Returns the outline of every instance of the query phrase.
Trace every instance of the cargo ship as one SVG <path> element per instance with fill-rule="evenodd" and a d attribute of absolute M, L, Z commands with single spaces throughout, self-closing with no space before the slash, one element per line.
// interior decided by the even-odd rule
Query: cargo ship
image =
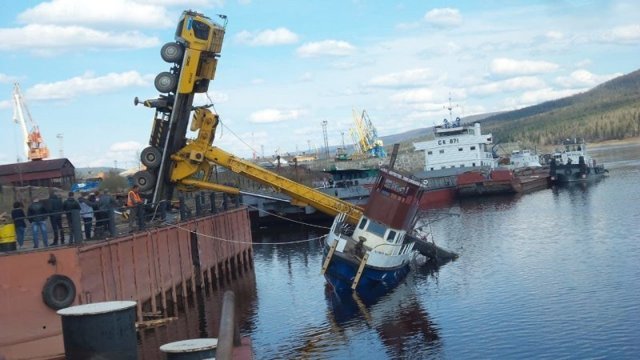
<path fill-rule="evenodd" d="M 421 201 L 421 209 L 452 201 L 457 194 L 458 175 L 471 171 L 490 172 L 497 167 L 497 160 L 494 156 L 491 148 L 492 134 L 482 134 L 480 123 L 470 124 L 463 124 L 459 117 L 450 123 L 446 118 L 442 124 L 434 127 L 434 139 L 429 141 L 414 143 L 416 151 L 424 151 L 425 160 L 423 170 L 413 174 L 425 184 L 425 193 Z"/>

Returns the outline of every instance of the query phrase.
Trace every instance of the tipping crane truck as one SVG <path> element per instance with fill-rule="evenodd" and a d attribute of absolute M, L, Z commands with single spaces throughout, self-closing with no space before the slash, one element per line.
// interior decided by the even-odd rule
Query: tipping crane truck
<path fill-rule="evenodd" d="M 309 205 L 331 216 L 344 214 L 344 221 L 355 226 L 363 216 L 363 208 L 295 182 L 235 156 L 213 145 L 219 117 L 206 106 L 193 107 L 193 97 L 195 93 L 207 91 L 210 82 L 214 77 L 225 28 L 215 23 L 203 15 L 187 10 L 181 16 L 176 33 L 176 42 L 165 44 L 161 51 L 162 59 L 174 64 L 169 73 L 160 73 L 155 82 L 156 89 L 167 95 L 141 102 L 136 98 L 133 103 L 156 109 L 149 147 L 142 152 L 141 159 L 147 170 L 134 174 L 134 183 L 138 185 L 145 198 L 156 203 L 172 200 L 174 190 L 191 191 L 205 189 L 238 195 L 244 193 L 236 188 L 212 182 L 213 165 L 220 165 L 233 172 L 269 186 L 290 196 L 293 204 L 301 206 Z M 419 241 L 419 251 L 439 262 L 448 261 L 456 256 L 428 242 Z M 190 114 L 194 111 L 190 129 L 199 133 L 192 141 L 185 138 Z"/>
<path fill-rule="evenodd" d="M 356 224 L 363 212 L 362 208 L 295 182 L 235 156 L 212 145 L 220 118 L 206 107 L 192 107 L 195 93 L 207 92 L 210 81 L 214 78 L 226 26 L 217 24 L 204 15 L 191 11 L 184 11 L 180 18 L 174 42 L 166 43 L 161 50 L 161 57 L 166 61 L 173 64 L 170 71 L 159 73 L 154 82 L 156 89 L 163 94 L 159 98 L 141 101 L 136 98 L 133 103 L 156 109 L 149 146 L 141 152 L 141 161 L 147 169 L 136 173 L 133 178 L 145 198 L 154 203 L 171 200 L 175 189 L 186 191 L 205 189 L 241 195 L 240 189 L 210 182 L 214 164 L 222 166 L 236 173 L 267 185 L 290 196 L 294 204 L 301 206 L 309 205 L 332 216 L 345 212 L 348 222 Z M 185 139 L 191 111 L 195 112 L 189 130 L 199 132 L 194 140 Z"/>
<path fill-rule="evenodd" d="M 172 65 L 169 71 L 158 74 L 154 82 L 155 87 L 162 95 L 158 98 L 142 102 L 146 106 L 156 109 L 149 145 L 141 153 L 141 162 L 147 169 L 134 174 L 134 183 L 139 185 L 142 192 L 153 202 L 171 199 L 175 185 L 169 181 L 170 163 L 170 156 L 186 145 L 187 127 L 195 93 L 206 93 L 210 82 L 214 77 L 225 31 L 225 25 L 218 24 L 202 14 L 191 11 L 184 11 L 179 20 L 175 35 L 175 42 L 169 42 L 161 48 L 161 58 Z M 133 104 L 138 105 L 140 101 L 136 98 Z M 220 17 L 226 21 L 226 15 Z"/>

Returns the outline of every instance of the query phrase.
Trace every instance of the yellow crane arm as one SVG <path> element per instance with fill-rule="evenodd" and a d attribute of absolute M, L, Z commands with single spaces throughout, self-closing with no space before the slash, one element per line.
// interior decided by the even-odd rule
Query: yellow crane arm
<path fill-rule="evenodd" d="M 340 213 L 346 213 L 348 223 L 356 224 L 359 220 L 363 213 L 363 209 L 355 205 L 293 181 L 233 155 L 217 147 L 211 145 L 215 135 L 215 130 L 219 121 L 218 116 L 207 109 L 202 108 L 196 110 L 191 125 L 191 130 L 199 130 L 197 138 L 189 143 L 170 158 L 173 162 L 171 174 L 171 181 L 177 183 L 178 187 L 188 191 L 194 187 L 239 194 L 239 189 L 209 182 L 212 169 L 211 163 L 222 166 L 233 172 L 260 183 L 265 184 L 291 197 L 293 205 L 304 206 L 309 205 L 326 214 L 334 216 Z"/>

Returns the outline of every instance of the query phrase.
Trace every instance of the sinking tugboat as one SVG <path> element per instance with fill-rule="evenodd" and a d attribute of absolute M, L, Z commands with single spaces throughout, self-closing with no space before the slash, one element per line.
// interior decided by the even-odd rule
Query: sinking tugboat
<path fill-rule="evenodd" d="M 392 289 L 404 279 L 410 270 L 410 262 L 421 254 L 413 247 L 419 240 L 412 235 L 421 198 L 425 190 L 423 183 L 386 168 L 381 168 L 377 179 L 373 186 L 368 202 L 360 219 L 355 228 L 347 224 L 344 214 L 338 214 L 325 241 L 322 271 L 328 282 L 336 292 L 355 290 L 370 291 L 374 289 Z"/>
<path fill-rule="evenodd" d="M 594 181 L 603 177 L 608 172 L 602 164 L 596 164 L 596 161 L 587 154 L 587 147 L 584 139 L 566 139 L 563 143 L 564 148 L 555 152 L 552 156 L 550 164 L 550 169 L 551 181 L 554 183 L 563 183 L 586 182 Z"/>

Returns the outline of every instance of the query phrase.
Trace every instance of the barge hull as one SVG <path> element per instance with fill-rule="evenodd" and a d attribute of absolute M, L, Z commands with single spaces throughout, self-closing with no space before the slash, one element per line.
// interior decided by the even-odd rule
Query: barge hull
<path fill-rule="evenodd" d="M 61 321 L 55 310 L 48 307 L 43 301 L 43 288 L 48 278 L 54 275 L 66 275 L 75 285 L 76 294 L 71 305 L 118 300 L 132 300 L 137 302 L 137 320 L 141 320 L 144 312 L 163 312 L 167 310 L 167 303 L 175 303 L 178 298 L 187 297 L 189 292 L 202 285 L 205 280 L 214 280 L 227 275 L 236 267 L 252 263 L 251 227 L 246 207 L 224 213 L 212 215 L 100 242 L 70 247 L 43 248 L 35 250 L 0 254 L 0 286 L 2 292 L 0 306 L 0 358 L 15 359 L 40 359 L 59 358 L 64 352 Z"/>

